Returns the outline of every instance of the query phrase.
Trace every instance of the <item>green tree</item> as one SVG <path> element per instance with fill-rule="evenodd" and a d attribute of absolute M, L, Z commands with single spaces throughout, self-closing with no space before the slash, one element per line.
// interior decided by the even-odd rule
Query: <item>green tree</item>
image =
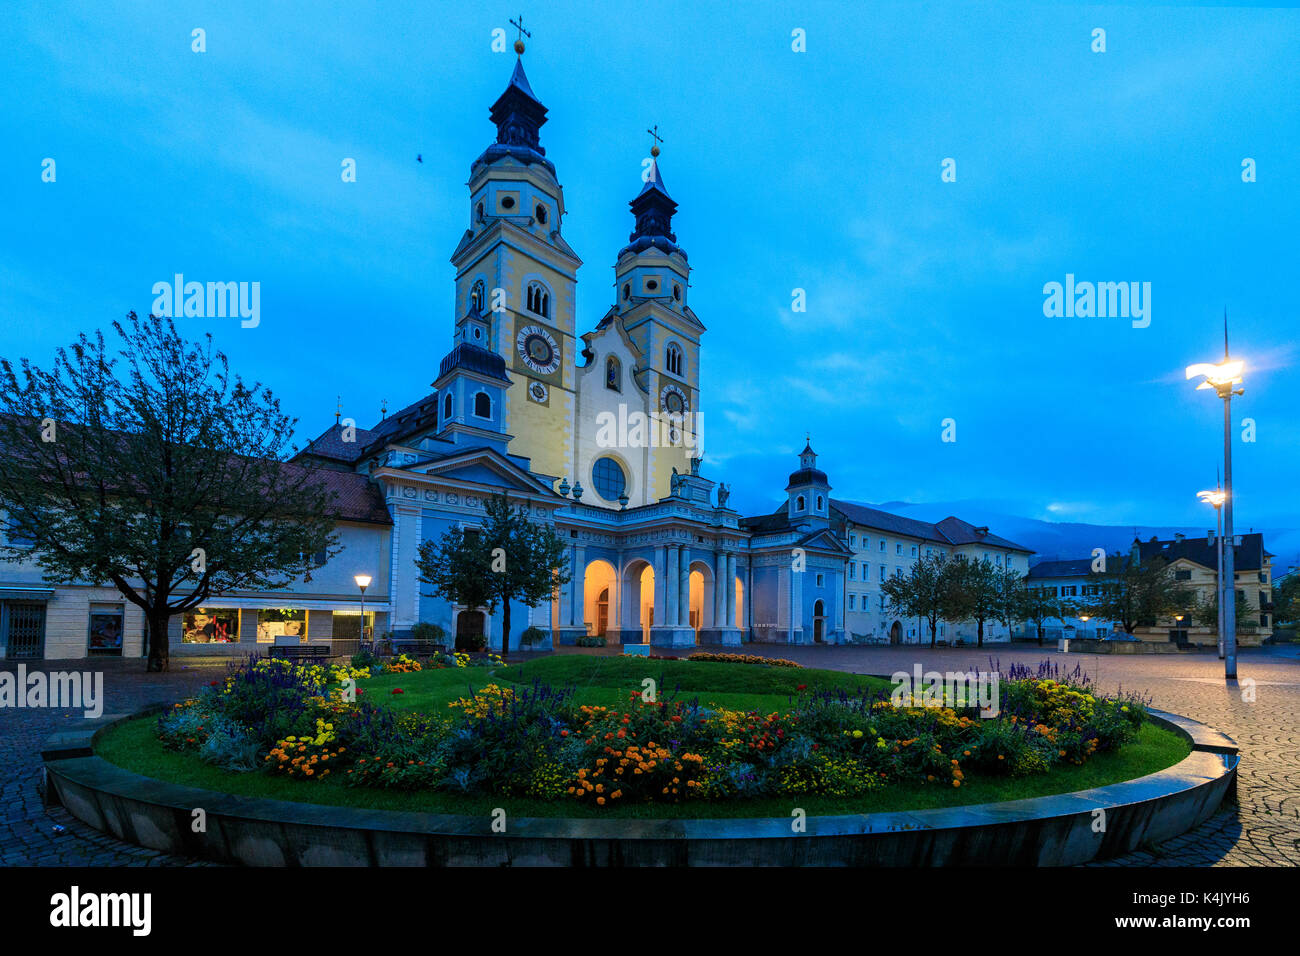
<path fill-rule="evenodd" d="M 489 614 L 502 607 L 502 658 L 509 654 L 512 601 L 533 608 L 572 578 L 565 561 L 565 544 L 552 527 L 531 520 L 523 508 L 513 508 L 503 493 L 487 500 L 483 525 L 480 529 L 449 528 L 438 542 L 426 541 L 421 544 L 416 562 L 419 579 L 433 588 L 433 593 L 451 602 L 474 608 L 486 608 Z"/>
<path fill-rule="evenodd" d="M 1216 589 L 1211 589 L 1209 596 L 1203 600 L 1197 600 L 1190 606 L 1190 616 L 1196 624 L 1218 629 L 1219 596 Z M 1245 628 L 1252 627 L 1257 618 L 1258 611 L 1251 606 L 1241 590 L 1236 590 L 1235 595 L 1236 632 L 1241 633 Z"/>
<path fill-rule="evenodd" d="M 1044 645 L 1044 628 L 1047 622 L 1053 619 L 1064 620 L 1067 615 L 1065 607 L 1061 599 L 1046 588 L 1035 588 L 1025 587 L 1021 597 L 1021 612 L 1026 620 L 1035 625 L 1038 645 Z"/>
<path fill-rule="evenodd" d="M 998 598 L 995 610 L 995 618 L 1007 626 L 1009 640 L 1014 622 L 1027 620 L 1025 601 L 1026 594 L 1023 576 L 1009 567 L 995 567 Z"/>
<path fill-rule="evenodd" d="M 286 462 L 295 421 L 282 413 L 270 390 L 230 374 L 226 356 L 213 348 L 210 334 L 197 344 L 181 338 L 170 319 L 131 314 L 113 326 L 122 344 L 114 357 L 100 334 L 82 335 L 44 371 L 24 358 L 18 366 L 0 357 L 0 499 L 12 533 L 1 552 L 12 558 L 33 558 L 52 583 L 110 583 L 143 612 L 149 628 L 148 670 L 165 670 L 169 664 L 169 619 L 232 590 L 280 590 L 313 566 L 313 556 L 334 546 L 330 495 L 315 469 Z"/>
<path fill-rule="evenodd" d="M 943 619 L 947 589 L 946 575 L 947 559 L 943 554 L 925 556 L 913 563 L 908 574 L 892 576 L 881 584 L 881 591 L 889 600 L 891 605 L 905 616 L 926 619 L 931 633 L 931 646 L 935 646 L 938 622 Z"/>
<path fill-rule="evenodd" d="M 1105 571 L 1088 573 L 1088 580 L 1097 586 L 1096 593 L 1086 605 L 1092 616 L 1117 622 L 1130 634 L 1139 626 L 1154 626 L 1158 619 L 1189 611 L 1195 602 L 1195 592 L 1179 583 L 1165 558 L 1156 556 L 1144 562 L 1140 561 L 1135 553 L 1128 558 L 1117 557 L 1108 559 Z"/>
<path fill-rule="evenodd" d="M 945 591 L 945 609 L 947 620 L 973 620 L 977 622 L 977 644 L 982 648 L 985 622 L 991 619 L 998 619 L 1002 600 L 1001 570 L 986 558 L 975 560 L 959 554 L 950 562 L 947 585 Z"/>
<path fill-rule="evenodd" d="M 1300 574 L 1292 574 L 1280 584 L 1273 588 L 1272 597 L 1274 605 L 1274 619 L 1275 623 L 1293 624 L 1300 615 Z"/>

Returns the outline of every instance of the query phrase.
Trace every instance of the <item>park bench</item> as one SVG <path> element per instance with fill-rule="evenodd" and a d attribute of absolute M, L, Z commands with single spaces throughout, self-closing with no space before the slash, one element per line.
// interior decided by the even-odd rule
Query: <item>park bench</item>
<path fill-rule="evenodd" d="M 330 657 L 330 649 L 329 645 L 300 644 L 296 645 L 274 645 L 268 649 L 268 657 L 275 657 L 297 663 L 303 662 L 318 663 L 324 664 Z"/>

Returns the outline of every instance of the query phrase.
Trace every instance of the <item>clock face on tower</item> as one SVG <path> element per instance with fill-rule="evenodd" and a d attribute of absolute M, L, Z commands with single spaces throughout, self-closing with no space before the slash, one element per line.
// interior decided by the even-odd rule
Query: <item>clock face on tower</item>
<path fill-rule="evenodd" d="M 520 329 L 516 337 L 516 345 L 519 358 L 528 369 L 539 375 L 552 375 L 559 370 L 561 358 L 560 348 L 554 337 L 543 326 L 529 325 Z"/>
<path fill-rule="evenodd" d="M 679 387 L 670 384 L 665 386 L 661 391 L 660 401 L 662 410 L 670 414 L 678 415 L 687 412 L 687 403 L 686 396 Z"/>

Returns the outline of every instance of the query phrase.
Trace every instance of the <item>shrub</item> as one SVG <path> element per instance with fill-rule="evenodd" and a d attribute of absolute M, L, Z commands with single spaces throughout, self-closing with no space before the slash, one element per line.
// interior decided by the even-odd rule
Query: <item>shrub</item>
<path fill-rule="evenodd" d="M 545 642 L 546 637 L 546 632 L 535 626 L 529 626 L 521 633 L 521 644 L 531 646 Z"/>
<path fill-rule="evenodd" d="M 420 622 L 412 626 L 410 633 L 412 640 L 420 642 L 439 644 L 444 643 L 447 635 L 446 629 L 436 623 Z"/>

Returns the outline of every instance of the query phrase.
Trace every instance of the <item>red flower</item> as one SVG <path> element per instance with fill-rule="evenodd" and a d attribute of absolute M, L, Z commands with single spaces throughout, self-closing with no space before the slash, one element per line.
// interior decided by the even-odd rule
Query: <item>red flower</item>
<path fill-rule="evenodd" d="M 395 695 L 404 693 L 403 689 L 399 687 L 392 689 L 391 693 Z"/>
<path fill-rule="evenodd" d="M 799 691 L 803 691 L 807 689 L 807 684 L 799 684 L 796 689 Z"/>

